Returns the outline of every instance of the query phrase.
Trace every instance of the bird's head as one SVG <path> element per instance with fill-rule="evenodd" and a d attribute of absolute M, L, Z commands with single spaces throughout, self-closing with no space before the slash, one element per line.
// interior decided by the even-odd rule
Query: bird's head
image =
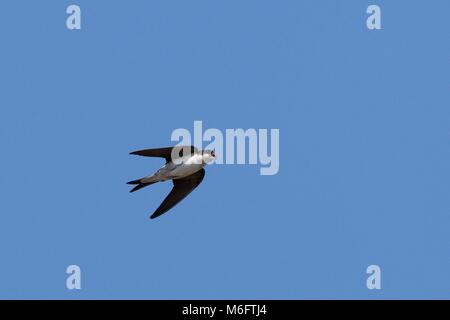
<path fill-rule="evenodd" d="M 215 159 L 215 150 L 203 150 L 202 155 L 203 162 L 206 164 L 213 162 Z"/>

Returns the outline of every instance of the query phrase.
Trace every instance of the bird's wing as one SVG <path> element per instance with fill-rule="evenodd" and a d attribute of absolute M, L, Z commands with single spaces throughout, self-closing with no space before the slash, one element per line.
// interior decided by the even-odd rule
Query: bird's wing
<path fill-rule="evenodd" d="M 202 169 L 187 177 L 173 180 L 174 187 L 155 212 L 151 216 L 150 218 L 153 219 L 163 214 L 172 208 L 182 200 L 188 195 L 201 183 L 205 175 L 205 171 L 202 167 Z"/>
<path fill-rule="evenodd" d="M 147 149 L 135 151 L 130 153 L 132 155 L 136 155 L 150 157 L 158 157 L 165 158 L 166 162 L 170 162 L 172 159 L 172 151 L 175 151 L 175 155 L 176 154 L 181 157 L 183 156 L 183 150 L 186 148 L 190 148 L 191 155 L 192 154 L 197 153 L 198 149 L 193 146 L 178 146 L 174 147 L 170 147 L 151 149 Z"/>

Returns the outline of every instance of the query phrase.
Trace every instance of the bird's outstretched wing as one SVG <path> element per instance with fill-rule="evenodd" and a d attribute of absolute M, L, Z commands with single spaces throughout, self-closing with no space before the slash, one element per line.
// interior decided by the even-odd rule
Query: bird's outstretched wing
<path fill-rule="evenodd" d="M 147 149 L 135 151 L 130 153 L 132 155 L 136 155 L 150 157 L 158 157 L 165 158 L 166 162 L 170 162 L 172 159 L 172 151 L 174 151 L 176 156 L 182 157 L 183 155 L 183 150 L 187 148 L 189 151 L 189 147 L 190 149 L 191 154 L 197 153 L 198 149 L 193 146 L 178 146 L 174 147 L 170 147 L 151 149 Z"/>
<path fill-rule="evenodd" d="M 153 219 L 163 214 L 172 208 L 182 200 L 188 195 L 201 183 L 205 175 L 205 171 L 202 167 L 202 169 L 191 175 L 184 178 L 178 179 L 174 179 L 173 182 L 174 186 L 168 196 L 164 200 L 158 208 L 151 216 L 150 218 Z"/>

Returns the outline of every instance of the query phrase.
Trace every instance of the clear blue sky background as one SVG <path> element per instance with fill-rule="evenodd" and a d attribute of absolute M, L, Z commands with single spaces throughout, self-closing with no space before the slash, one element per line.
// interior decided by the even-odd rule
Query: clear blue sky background
<path fill-rule="evenodd" d="M 450 298 L 450 85 L 449 0 L 424 1 L 298 1 L 198 1 L 49 1 L 9 1 L 2 1 L 0 15 L 0 143 L 1 149 L 0 200 L 0 298 L 290 298 Z M 202 120 L 206 128 L 280 128 L 280 173 L 274 176 L 259 176 L 259 166 L 210 166 L 201 186 L 170 213 L 154 221 L 147 218 L 171 189 L 171 183 L 158 184 L 131 195 L 125 182 L 154 171 L 164 161 L 128 156 L 135 149 L 170 145 L 170 133 L 177 128 L 192 129 L 194 120 Z M 366 7 L 374 2 L 382 7 L 383 31 L 366 30 Z M 66 30 L 66 6 L 76 3 L 82 8 L 82 31 Z M 74 263 L 82 268 L 82 291 L 66 290 L 66 267 Z M 382 268 L 382 291 L 366 289 L 366 268 L 373 263 Z"/>

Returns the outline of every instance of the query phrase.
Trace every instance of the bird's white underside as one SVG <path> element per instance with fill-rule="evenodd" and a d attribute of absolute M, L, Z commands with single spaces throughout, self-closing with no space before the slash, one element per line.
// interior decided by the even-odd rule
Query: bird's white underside
<path fill-rule="evenodd" d="M 142 183 L 146 183 L 176 179 L 187 177 L 200 170 L 208 163 L 212 162 L 215 158 L 208 154 L 200 155 L 202 154 L 196 154 L 191 156 L 182 158 L 176 163 L 172 162 L 174 161 L 169 162 L 162 167 L 153 175 L 142 179 Z"/>

